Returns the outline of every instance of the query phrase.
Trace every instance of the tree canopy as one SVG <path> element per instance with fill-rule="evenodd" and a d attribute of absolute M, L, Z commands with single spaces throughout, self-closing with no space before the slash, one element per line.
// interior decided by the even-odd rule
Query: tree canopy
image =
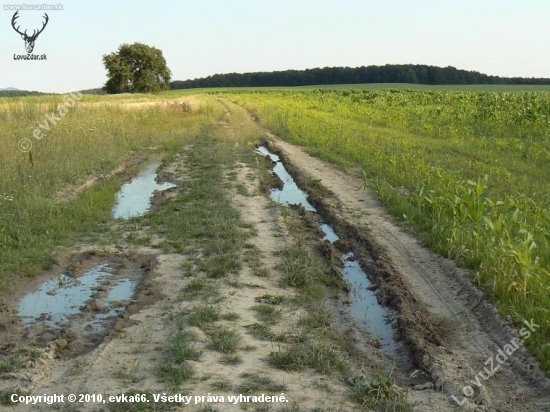
<path fill-rule="evenodd" d="M 169 85 L 171 74 L 161 50 L 138 42 L 131 44 L 122 44 L 117 51 L 103 56 L 103 62 L 108 73 L 108 79 L 103 89 L 108 93 L 112 94 L 121 93 L 147 93 L 156 92 L 169 89 Z"/>
<path fill-rule="evenodd" d="M 409 83 L 433 85 L 454 84 L 514 84 L 531 85 L 550 84 L 550 79 L 528 78 L 508 78 L 496 76 L 491 76 L 474 71 L 459 70 L 453 67 L 440 67 L 424 65 L 387 65 L 381 66 L 365 66 L 353 68 L 347 67 L 329 67 L 300 70 L 294 70 L 267 72 L 217 74 L 199 79 L 172 82 L 171 89 L 214 87 L 249 87 L 272 86 L 296 86 L 338 84 L 382 83 Z"/>

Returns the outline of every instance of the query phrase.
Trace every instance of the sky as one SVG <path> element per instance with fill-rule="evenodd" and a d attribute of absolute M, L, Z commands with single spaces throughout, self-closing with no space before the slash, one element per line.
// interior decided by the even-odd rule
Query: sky
<path fill-rule="evenodd" d="M 8 87 L 57 93 L 101 87 L 106 82 L 106 71 L 102 62 L 102 56 L 117 50 L 121 44 L 139 42 L 161 49 L 175 80 L 186 80 L 219 73 L 265 71 L 337 66 L 350 67 L 391 64 L 424 64 L 478 71 L 499 76 L 550 77 L 550 0 L 253 0 L 143 0 L 90 1 L 78 0 L 25 0 L 24 4 L 12 0 L 1 0 L 0 15 L 0 88 Z M 15 60 L 13 55 L 27 55 L 24 42 L 10 24 L 15 10 L 6 10 L 5 5 L 33 4 L 63 5 L 63 10 L 48 10 L 49 23 L 36 40 L 33 54 L 46 55 L 47 59 L 38 61 Z M 30 34 L 42 26 L 44 11 L 23 10 L 19 12 L 18 26 Z"/>

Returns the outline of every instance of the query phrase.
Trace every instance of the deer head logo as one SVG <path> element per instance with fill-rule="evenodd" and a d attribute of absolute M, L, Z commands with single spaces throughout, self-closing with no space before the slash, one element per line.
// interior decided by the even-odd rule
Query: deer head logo
<path fill-rule="evenodd" d="M 19 16 L 17 10 L 12 19 L 12 26 L 17 33 L 21 35 L 21 36 L 25 42 L 25 46 L 28 54 L 32 53 L 34 48 L 35 42 L 40 33 L 44 30 L 49 20 L 48 16 L 45 12 L 45 22 L 43 23 L 43 27 L 39 30 L 34 30 L 32 35 L 30 36 L 27 35 L 27 29 L 25 32 L 21 32 L 19 29 L 20 26 L 16 27 L 15 28 L 16 20 Z"/>

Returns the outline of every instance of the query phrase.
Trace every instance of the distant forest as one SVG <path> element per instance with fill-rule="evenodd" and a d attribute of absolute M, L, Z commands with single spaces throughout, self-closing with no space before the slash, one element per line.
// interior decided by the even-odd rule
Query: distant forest
<path fill-rule="evenodd" d="M 31 96 L 35 96 L 49 94 L 59 94 L 57 93 L 44 93 L 35 91 L 19 90 L 0 90 L 0 97 L 14 97 Z M 79 93 L 86 94 L 106 94 L 101 88 L 97 88 L 93 89 L 83 90 Z"/>
<path fill-rule="evenodd" d="M 17 97 L 33 95 L 41 95 L 45 93 L 43 93 L 34 91 L 16 90 L 0 90 L 0 97 Z"/>
<path fill-rule="evenodd" d="M 407 83 L 433 85 L 497 84 L 504 85 L 550 85 L 550 78 L 525 78 L 515 77 L 511 78 L 487 75 L 474 71 L 459 70 L 453 67 L 440 67 L 424 65 L 385 65 L 383 66 L 364 66 L 355 68 L 345 67 L 330 67 L 301 70 L 292 70 L 269 72 L 235 73 L 219 74 L 197 79 L 171 82 L 171 89 L 180 89 L 214 87 L 247 87 L 276 86 L 299 86 L 337 84 L 385 83 Z"/>

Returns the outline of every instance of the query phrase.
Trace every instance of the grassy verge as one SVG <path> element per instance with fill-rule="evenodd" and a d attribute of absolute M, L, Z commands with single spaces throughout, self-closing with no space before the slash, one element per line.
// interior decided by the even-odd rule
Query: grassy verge
<path fill-rule="evenodd" d="M 212 118 L 214 109 L 203 100 L 196 103 L 191 111 L 184 112 L 162 102 L 163 96 L 85 96 L 78 102 L 37 141 L 32 135 L 34 129 L 45 123 L 45 116 L 57 111 L 57 107 L 63 103 L 63 96 L 49 96 L 0 99 L 0 173 L 3 177 L 0 182 L 0 259 L 0 291 L 21 276 L 33 275 L 52 265 L 54 252 L 60 246 L 66 247 L 104 230 L 105 225 L 111 221 L 110 211 L 121 182 L 119 178 L 106 179 L 84 191 L 81 195 L 73 199 L 62 192 L 69 187 L 77 187 L 90 178 L 108 174 L 130 157 L 129 152 L 155 147 L 159 150 L 181 146 Z M 17 146 L 18 140 L 29 138 L 34 146 L 29 153 L 22 153 Z"/>

